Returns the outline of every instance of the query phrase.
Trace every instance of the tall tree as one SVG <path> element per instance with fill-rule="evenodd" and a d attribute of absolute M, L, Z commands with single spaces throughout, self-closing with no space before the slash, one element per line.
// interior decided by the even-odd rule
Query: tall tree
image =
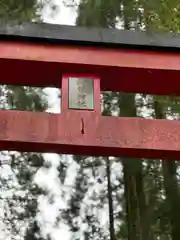
<path fill-rule="evenodd" d="M 179 224 L 180 222 L 180 217 L 178 213 L 180 210 L 179 204 L 180 200 L 179 187 L 177 176 L 177 164 L 175 160 L 162 160 L 162 169 L 164 180 L 164 185 L 166 200 L 164 200 L 168 203 L 166 205 L 171 228 L 171 234 L 172 240 L 176 240 L 179 238 L 180 234 Z M 155 99 L 154 103 L 155 117 L 158 119 L 163 119 L 167 117 L 166 114 L 165 107 L 166 107 L 170 104 L 165 105 L 161 103 L 161 97 Z M 175 97 L 176 101 L 180 99 Z"/>

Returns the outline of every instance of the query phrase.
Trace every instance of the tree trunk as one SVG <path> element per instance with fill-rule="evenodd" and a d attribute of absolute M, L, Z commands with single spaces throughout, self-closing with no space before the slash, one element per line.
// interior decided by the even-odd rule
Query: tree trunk
<path fill-rule="evenodd" d="M 138 212 L 138 202 L 136 193 L 135 189 L 136 184 L 135 177 L 130 173 L 131 163 L 131 159 L 123 159 L 122 164 L 123 162 L 124 181 L 124 193 L 126 205 L 127 222 L 128 230 L 128 240 L 136 240 L 141 239 L 140 236 L 140 221 Z"/>
<path fill-rule="evenodd" d="M 168 203 L 169 208 L 166 210 L 169 211 L 169 215 L 171 227 L 171 234 L 172 240 L 179 240 L 180 238 L 180 196 L 178 187 L 177 174 L 177 166 L 175 160 L 162 160 L 162 169 L 164 180 L 164 186 L 166 198 L 166 200 Z M 155 111 L 155 115 L 157 119 L 162 119 L 166 117 L 164 113 L 160 103 L 156 101 L 155 100 L 154 107 Z"/>
<path fill-rule="evenodd" d="M 123 158 L 122 160 L 124 176 L 124 186 L 125 190 L 124 190 L 126 205 L 127 216 L 128 232 L 128 239 L 131 240 L 144 240 L 144 239 L 148 240 L 152 239 L 148 209 L 145 198 L 143 183 L 143 177 L 142 173 L 143 169 L 141 159 L 127 159 Z M 120 94 L 119 104 L 120 106 L 120 115 L 128 117 L 136 117 L 136 110 L 134 94 L 130 95 L 131 94 Z"/>
<path fill-rule="evenodd" d="M 178 189 L 178 185 L 176 175 L 177 167 L 175 161 L 169 160 L 164 160 L 162 161 L 162 165 L 164 180 L 164 185 L 166 197 L 167 202 L 168 200 L 169 210 L 171 212 L 169 212 L 171 223 L 171 232 L 172 240 L 179 240 L 180 238 L 180 198 Z"/>
<path fill-rule="evenodd" d="M 114 219 L 113 201 L 112 193 L 111 180 L 111 169 L 109 157 L 106 157 L 106 166 L 107 182 L 108 182 L 107 187 L 108 195 L 109 211 L 109 224 L 110 228 L 109 226 L 110 232 L 110 240 L 114 240 L 116 239 L 115 236 Z"/>

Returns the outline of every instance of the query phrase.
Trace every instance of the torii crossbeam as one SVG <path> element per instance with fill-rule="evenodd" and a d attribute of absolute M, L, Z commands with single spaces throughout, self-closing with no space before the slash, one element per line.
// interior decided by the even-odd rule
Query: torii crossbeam
<path fill-rule="evenodd" d="M 92 29 L 69 26 L 60 26 L 45 24 L 34 24 L 6 25 L 0 27 L 0 67 L 1 71 L 0 84 L 40 86 L 54 86 L 62 89 L 62 114 L 56 114 L 0 110 L 0 149 L 7 150 L 42 152 L 51 152 L 97 156 L 115 156 L 161 158 L 168 158 L 179 159 L 180 151 L 180 121 L 150 120 L 139 118 L 112 117 L 100 116 L 100 91 L 108 91 L 176 95 L 180 95 L 180 36 L 168 35 L 152 35 L 145 33 L 105 29 Z M 72 92 L 77 91 L 75 81 L 78 79 L 88 79 L 88 84 L 92 84 L 90 88 L 86 89 L 88 98 L 87 106 L 81 107 L 76 106 Z"/>

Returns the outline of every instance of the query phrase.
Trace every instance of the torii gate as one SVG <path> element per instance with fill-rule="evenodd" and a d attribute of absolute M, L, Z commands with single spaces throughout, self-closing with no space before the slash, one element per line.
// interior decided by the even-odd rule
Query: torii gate
<path fill-rule="evenodd" d="M 125 31 L 110 29 L 92 29 L 69 26 L 62 26 L 31 23 L 33 24 L 9 25 L 0 25 L 0 84 L 40 86 L 53 86 L 62 88 L 62 114 L 39 113 L 3 110 L 0 111 L 0 148 L 4 150 L 30 151 L 37 152 L 50 152 L 99 156 L 115 156 L 161 158 L 171 158 L 176 159 L 180 157 L 180 121 L 150 120 L 139 118 L 116 117 L 100 116 L 100 90 L 107 91 L 159 94 L 180 94 L 180 36 L 168 35 L 152 35 L 145 33 Z"/>

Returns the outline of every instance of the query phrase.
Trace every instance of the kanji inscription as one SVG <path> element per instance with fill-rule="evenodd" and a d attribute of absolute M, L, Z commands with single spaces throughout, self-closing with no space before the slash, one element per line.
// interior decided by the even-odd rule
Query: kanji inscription
<path fill-rule="evenodd" d="M 69 93 L 68 91 L 69 99 L 68 104 L 69 109 L 78 109 L 93 110 L 94 108 L 94 88 L 93 83 L 94 83 L 93 79 L 89 78 L 79 78 L 71 77 L 68 79 L 69 89 Z"/>

